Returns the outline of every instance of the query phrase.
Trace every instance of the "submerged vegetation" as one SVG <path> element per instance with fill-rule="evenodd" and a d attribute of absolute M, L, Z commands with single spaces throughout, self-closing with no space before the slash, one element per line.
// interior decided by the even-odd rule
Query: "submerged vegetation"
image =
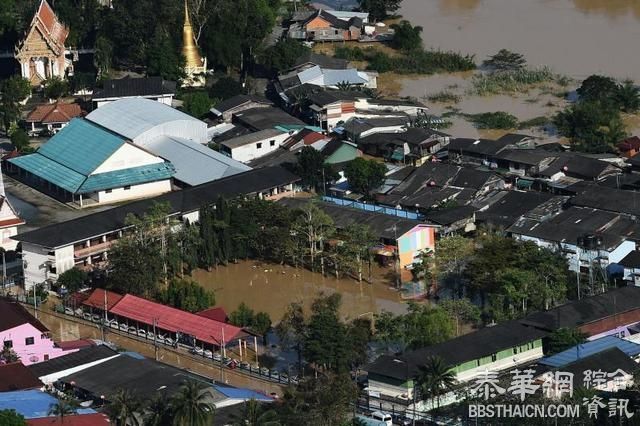
<path fill-rule="evenodd" d="M 431 94 L 427 98 L 430 102 L 437 103 L 457 103 L 461 101 L 462 97 L 449 90 L 444 90 Z"/>
<path fill-rule="evenodd" d="M 495 112 L 490 112 L 475 114 L 465 114 L 466 118 L 473 122 L 476 127 L 482 129 L 513 129 L 517 127 L 519 123 L 517 117 L 506 112 L 500 111 Z"/>
<path fill-rule="evenodd" d="M 469 94 L 483 96 L 502 94 L 506 94 L 529 91 L 534 85 L 556 81 L 559 77 L 554 74 L 548 66 L 535 69 L 522 69 L 496 72 L 487 74 L 482 74 L 474 76 L 472 82 L 472 87 L 469 91 Z"/>

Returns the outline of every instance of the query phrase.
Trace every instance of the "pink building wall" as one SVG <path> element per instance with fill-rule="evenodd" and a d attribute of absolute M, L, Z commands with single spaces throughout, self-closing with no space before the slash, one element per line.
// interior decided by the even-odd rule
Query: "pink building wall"
<path fill-rule="evenodd" d="M 77 351 L 79 349 L 65 350 L 54 346 L 54 341 L 31 324 L 26 323 L 19 326 L 0 332 L 0 347 L 4 347 L 7 341 L 11 341 L 12 348 L 20 358 L 20 360 L 24 365 L 28 365 L 44 361 L 47 359 L 51 359 Z M 33 338 L 33 344 L 27 345 L 26 338 Z"/>

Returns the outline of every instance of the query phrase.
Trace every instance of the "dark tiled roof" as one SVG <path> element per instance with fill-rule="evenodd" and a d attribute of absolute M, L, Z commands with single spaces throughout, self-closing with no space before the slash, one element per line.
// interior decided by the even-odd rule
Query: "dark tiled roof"
<path fill-rule="evenodd" d="M 42 387 L 43 385 L 28 367 L 24 366 L 21 362 L 15 362 L 10 364 L 0 365 L 0 392 L 33 389 Z"/>
<path fill-rule="evenodd" d="M 493 172 L 474 169 L 470 168 L 462 167 L 449 185 L 464 188 L 470 188 L 479 190 L 485 186 L 495 175 Z"/>
<path fill-rule="evenodd" d="M 577 327 L 632 310 L 640 308 L 640 287 L 629 286 L 611 290 L 605 293 L 598 295 L 584 298 L 578 301 L 573 301 L 566 304 L 547 311 L 534 313 L 519 321 L 525 324 L 534 326 L 544 330 L 551 331 L 561 327 Z"/>
<path fill-rule="evenodd" d="M 633 250 L 619 262 L 617 263 L 620 265 L 624 267 L 631 268 L 640 268 L 640 250 Z"/>
<path fill-rule="evenodd" d="M 495 156 L 496 159 L 533 166 L 540 164 L 543 160 L 556 157 L 553 153 L 544 150 L 524 149 L 505 149 Z"/>
<path fill-rule="evenodd" d="M 432 211 L 425 214 L 425 219 L 430 222 L 446 226 L 454 224 L 456 222 L 473 217 L 476 210 L 473 206 L 466 205 L 462 206 L 444 209 Z"/>
<path fill-rule="evenodd" d="M 78 351 L 42 362 L 30 365 L 29 368 L 36 377 L 41 377 L 97 361 L 117 355 L 119 353 L 104 345 L 98 345 L 85 348 Z"/>
<path fill-rule="evenodd" d="M 48 226 L 15 236 L 14 239 L 39 245 L 50 248 L 54 248 L 66 245 L 89 238 L 106 234 L 124 228 L 126 216 L 132 214 L 142 217 L 154 203 L 168 203 L 173 214 L 182 213 L 198 210 L 202 205 L 215 202 L 219 196 L 231 197 L 243 194 L 251 194 L 297 181 L 299 178 L 281 167 L 265 167 L 252 170 L 200 185 L 165 194 L 149 199 L 141 200 L 60 223 Z"/>
<path fill-rule="evenodd" d="M 309 96 L 309 100 L 314 104 L 323 107 L 330 104 L 340 101 L 352 101 L 359 98 L 366 98 L 367 96 L 361 92 L 353 91 L 327 90 L 323 90 L 325 91 L 320 91 Z"/>
<path fill-rule="evenodd" d="M 164 80 L 162 77 L 147 77 L 143 78 L 127 78 L 108 80 L 104 82 L 103 88 L 94 93 L 92 99 L 96 100 L 108 98 L 133 97 L 139 97 L 172 94 L 176 94 L 176 82 Z"/>
<path fill-rule="evenodd" d="M 558 158 L 546 168 L 540 171 L 540 175 L 549 177 L 559 172 L 563 172 L 565 175 L 581 179 L 594 180 L 599 179 L 607 169 L 615 168 L 615 166 L 607 162 L 592 158 L 590 158 L 574 153 L 566 152 L 568 153 L 557 153 L 553 155 Z"/>
<path fill-rule="evenodd" d="M 467 153 L 472 154 L 493 156 L 510 145 L 509 143 L 485 139 L 455 138 L 457 139 L 452 139 L 447 147 L 448 151 L 452 151 L 458 153 Z"/>
<path fill-rule="evenodd" d="M 585 376 L 585 372 L 589 370 L 596 371 L 600 370 L 606 373 L 614 373 L 619 369 L 628 374 L 632 375 L 640 369 L 637 363 L 617 347 L 614 347 L 581 359 L 577 361 L 562 367 L 562 372 L 573 373 L 573 381 L 574 387 L 583 386 Z M 613 381 L 612 377 L 610 380 Z"/>
<path fill-rule="evenodd" d="M 553 198 L 553 195 L 546 193 L 514 191 L 509 191 L 503 196 L 484 210 L 476 213 L 476 221 L 483 222 L 491 224 L 495 226 L 509 227 L 521 216 Z"/>
<path fill-rule="evenodd" d="M 21 305 L 17 303 L 1 299 L 0 300 L 0 331 L 4 331 L 29 323 L 44 334 L 50 331 L 37 319 L 32 315 Z"/>
<path fill-rule="evenodd" d="M 486 327 L 474 332 L 431 346 L 408 352 L 399 357 L 387 356 L 382 356 L 364 369 L 368 372 L 398 379 L 407 379 L 415 376 L 420 366 L 424 364 L 429 357 L 440 357 L 449 366 L 453 366 L 494 354 L 500 351 L 542 338 L 547 335 L 547 332 L 523 325 L 517 321 L 507 321 L 491 327 Z"/>
<path fill-rule="evenodd" d="M 529 135 L 512 133 L 508 133 L 497 139 L 497 141 L 510 144 L 516 144 L 523 141 L 524 140 L 534 138 L 533 136 Z"/>
<path fill-rule="evenodd" d="M 597 185 L 585 185 L 579 189 L 576 196 L 569 200 L 571 205 L 588 207 L 615 212 L 633 215 L 640 215 L 640 193 L 633 191 L 628 191 L 609 188 Z"/>
<path fill-rule="evenodd" d="M 251 108 L 234 114 L 234 119 L 258 131 L 276 127 L 280 125 L 290 125 L 304 127 L 305 123 L 278 108 L 272 107 L 268 107 L 264 108 Z"/>
<path fill-rule="evenodd" d="M 294 65 L 294 68 L 310 63 L 317 65 L 323 68 L 334 69 L 347 69 L 349 62 L 348 60 L 332 57 L 325 55 L 315 53 L 309 50 L 304 54 L 297 59 Z"/>
<path fill-rule="evenodd" d="M 251 102 L 265 104 L 271 104 L 271 102 L 265 98 L 257 96 L 240 94 L 228 99 L 222 101 L 217 104 L 214 108 L 221 113 L 223 113 L 227 111 L 237 107 Z"/>

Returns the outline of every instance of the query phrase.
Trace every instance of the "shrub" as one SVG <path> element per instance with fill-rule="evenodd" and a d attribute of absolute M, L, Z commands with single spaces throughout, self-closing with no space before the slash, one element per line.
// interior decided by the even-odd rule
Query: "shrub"
<path fill-rule="evenodd" d="M 506 93 L 525 92 L 534 85 L 555 80 L 556 77 L 547 66 L 536 69 L 521 70 L 500 72 L 489 74 L 485 74 L 474 76 L 472 83 L 472 87 L 469 94 L 484 96 Z"/>
<path fill-rule="evenodd" d="M 506 112 L 498 111 L 500 112 L 491 112 L 476 114 L 470 114 L 466 115 L 479 129 L 510 129 L 518 127 L 518 118 Z"/>
<path fill-rule="evenodd" d="M 457 103 L 461 101 L 461 96 L 458 95 L 448 90 L 444 90 L 439 92 L 429 95 L 427 99 L 431 102 L 440 103 Z"/>

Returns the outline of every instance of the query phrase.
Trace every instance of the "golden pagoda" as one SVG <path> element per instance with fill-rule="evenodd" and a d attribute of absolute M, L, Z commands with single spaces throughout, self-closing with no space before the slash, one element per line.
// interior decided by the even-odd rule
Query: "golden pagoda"
<path fill-rule="evenodd" d="M 184 1 L 185 10 L 185 17 L 183 31 L 183 42 L 182 53 L 186 61 L 184 70 L 187 77 L 183 81 L 182 85 L 191 87 L 204 86 L 205 82 L 205 75 L 207 71 L 207 63 L 206 58 L 202 58 L 195 40 L 192 27 L 189 16 L 187 0 Z"/>

